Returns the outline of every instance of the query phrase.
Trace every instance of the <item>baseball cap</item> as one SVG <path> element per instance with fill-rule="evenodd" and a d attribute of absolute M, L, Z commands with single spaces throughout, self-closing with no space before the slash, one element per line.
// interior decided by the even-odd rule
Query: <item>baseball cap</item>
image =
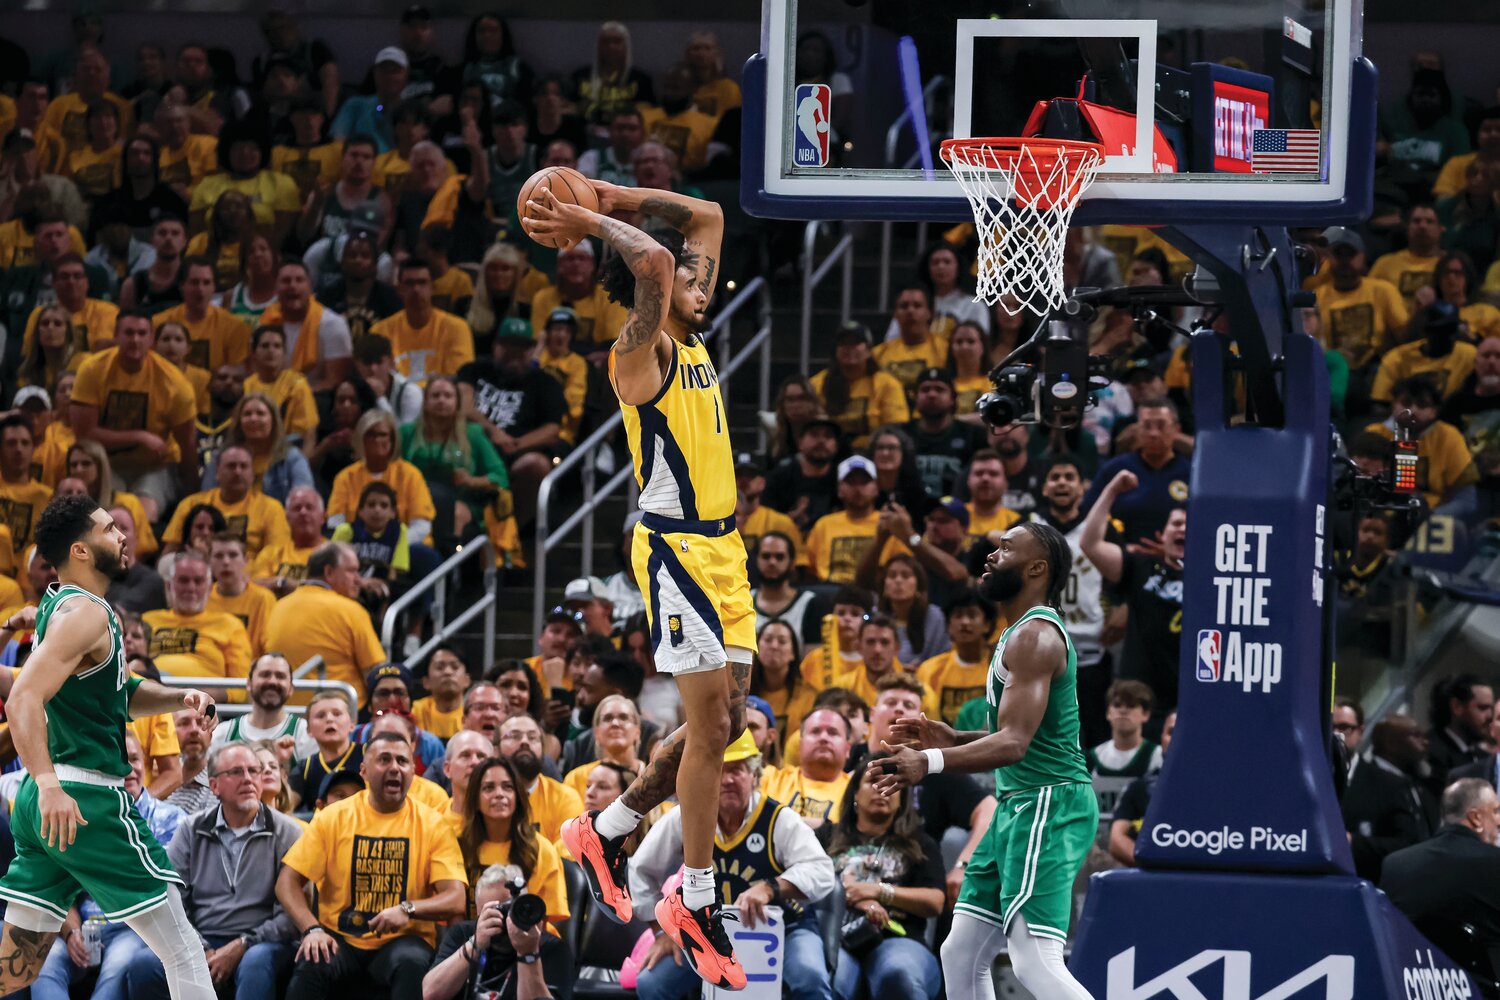
<path fill-rule="evenodd" d="M 405 68 L 409 68 L 409 60 L 404 50 L 397 46 L 388 46 L 381 49 L 377 54 L 374 61 L 376 65 L 386 62 L 394 62 Z"/>
<path fill-rule="evenodd" d="M 725 763 L 742 761 L 760 755 L 760 750 L 755 744 L 750 730 L 748 728 L 725 750 L 723 759 Z"/>
<path fill-rule="evenodd" d="M 818 415 L 806 421 L 799 432 L 799 435 L 815 427 L 822 427 L 831 431 L 837 439 L 841 434 L 842 429 L 838 423 L 832 419 L 826 416 Z"/>
<path fill-rule="evenodd" d="M 872 479 L 876 478 L 876 468 L 872 460 L 862 455 L 853 455 L 840 462 L 837 471 L 837 478 L 841 482 L 854 472 L 862 472 Z"/>
<path fill-rule="evenodd" d="M 952 517 L 967 528 L 970 522 L 970 515 L 966 504 L 961 500 L 952 496 L 944 496 L 934 504 L 927 514 L 928 518 L 937 512 L 941 511 Z"/>
<path fill-rule="evenodd" d="M 607 591 L 602 582 L 593 577 L 583 577 L 574 579 L 566 586 L 563 599 L 564 603 L 577 601 L 608 600 Z"/>
<path fill-rule="evenodd" d="M 591 239 L 585 238 L 579 240 L 575 245 L 565 250 L 559 251 L 559 257 L 569 254 L 575 253 L 582 253 L 595 258 L 597 255 L 595 247 Z"/>
<path fill-rule="evenodd" d="M 941 382 L 951 388 L 954 384 L 953 376 L 947 369 L 939 367 L 929 367 L 919 374 L 914 384 L 919 387 L 924 383 L 931 381 Z"/>
<path fill-rule="evenodd" d="M 424 4 L 412 4 L 405 9 L 400 18 L 400 24 L 407 24 L 418 21 L 429 21 L 433 19 L 430 11 Z"/>
<path fill-rule="evenodd" d="M 1441 300 L 1437 300 L 1426 306 L 1421 312 L 1421 324 L 1425 330 L 1454 329 L 1459 328 L 1461 317 L 1456 306 L 1449 302 Z M 21 402 L 21 392 L 16 395 L 16 406 Z"/>
<path fill-rule="evenodd" d="M 1138 376 L 1145 375 L 1149 377 L 1155 377 L 1160 374 L 1152 362 L 1149 353 L 1139 352 L 1126 357 L 1118 366 L 1118 377 L 1120 381 L 1128 383 Z"/>
<path fill-rule="evenodd" d="M 852 342 L 862 342 L 868 345 L 873 344 L 873 335 L 867 325 L 854 321 L 841 323 L 834 335 L 834 345 L 839 345 Z"/>
<path fill-rule="evenodd" d="M 502 321 L 495 335 L 496 340 L 515 340 L 535 343 L 535 337 L 529 321 L 519 317 L 509 317 Z"/>
<path fill-rule="evenodd" d="M 40 386 L 31 385 L 22 388 L 15 394 L 12 407 L 19 408 L 29 402 L 40 401 L 42 409 L 48 410 L 52 409 L 52 402 L 46 390 Z"/>
<path fill-rule="evenodd" d="M 366 692 L 373 692 L 379 682 L 383 679 L 394 677 L 399 678 L 405 686 L 409 694 L 415 689 L 415 683 L 413 675 L 409 669 L 400 663 L 385 663 L 372 668 L 366 675 Z"/>
<path fill-rule="evenodd" d="M 765 715 L 773 726 L 776 724 L 776 716 L 772 707 L 768 701 L 760 696 L 748 695 L 746 699 L 746 707 L 755 709 Z"/>
<path fill-rule="evenodd" d="M 491 113 L 491 121 L 496 124 L 514 124 L 525 120 L 526 114 L 524 107 L 517 101 L 507 97 L 493 106 Z"/>
<path fill-rule="evenodd" d="M 1331 250 L 1338 247 L 1347 247 L 1358 253 L 1365 253 L 1365 246 L 1363 240 L 1357 232 L 1350 228 L 1339 226 L 1332 226 L 1323 231 L 1323 236 Z"/>
<path fill-rule="evenodd" d="M 578 318 L 576 313 L 573 309 L 566 307 L 555 308 L 548 316 L 545 325 L 549 327 L 556 323 L 568 323 L 576 329 L 578 325 Z"/>
<path fill-rule="evenodd" d="M 365 783 L 362 777 L 358 772 L 348 769 L 338 769 L 326 775 L 320 784 L 316 798 L 320 800 L 326 800 L 329 790 L 340 784 L 355 784 L 361 789 L 365 788 Z"/>

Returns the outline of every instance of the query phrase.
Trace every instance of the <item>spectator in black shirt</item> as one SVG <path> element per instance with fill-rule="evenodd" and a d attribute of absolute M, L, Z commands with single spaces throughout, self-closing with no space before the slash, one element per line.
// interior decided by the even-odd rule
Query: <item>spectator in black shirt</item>
<path fill-rule="evenodd" d="M 768 476 L 763 502 L 767 506 L 787 513 L 805 534 L 816 520 L 830 512 L 834 507 L 837 491 L 836 461 L 840 448 L 840 430 L 837 422 L 819 415 L 804 423 L 796 439 L 797 451 L 777 465 Z"/>
<path fill-rule="evenodd" d="M 901 427 L 915 445 L 917 466 L 927 493 L 936 498 L 953 494 L 972 455 L 985 445 L 986 433 L 979 425 L 956 421 L 956 397 L 952 373 L 942 368 L 927 368 L 918 375 L 915 385 L 915 409 L 918 416 Z"/>
<path fill-rule="evenodd" d="M 1472 452 L 1478 459 L 1479 452 L 1500 450 L 1500 337 L 1490 336 L 1479 343 L 1474 361 L 1474 370 L 1444 402 L 1439 419 L 1457 426 L 1463 432 Z"/>
<path fill-rule="evenodd" d="M 1430 713 L 1431 728 L 1428 732 L 1427 761 L 1429 768 L 1425 784 L 1435 797 L 1440 796 L 1449 781 L 1449 774 L 1453 769 L 1480 761 L 1486 756 L 1485 743 L 1495 711 L 1494 687 L 1471 673 L 1441 680 L 1432 690 Z"/>
<path fill-rule="evenodd" d="M 160 150 L 155 140 L 145 134 L 138 134 L 127 142 L 123 154 L 123 178 L 119 186 L 97 201 L 91 217 L 90 242 L 95 242 L 100 228 L 111 223 L 125 223 L 139 236 L 149 233 L 158 221 L 165 216 L 186 219 L 189 206 L 178 193 L 160 182 L 158 174 Z"/>
<path fill-rule="evenodd" d="M 757 615 L 757 632 L 771 621 L 785 621 L 796 634 L 801 645 L 809 647 L 820 642 L 825 603 L 812 591 L 796 586 L 796 549 L 792 539 L 780 531 L 770 531 L 760 538 L 754 553 L 754 562 L 759 584 L 752 592 L 752 603 Z"/>
<path fill-rule="evenodd" d="M 1186 510 L 1179 507 L 1170 512 L 1161 533 L 1161 556 L 1134 553 L 1105 538 L 1114 498 L 1137 487 L 1135 473 L 1123 469 L 1111 479 L 1085 518 L 1080 546 L 1083 553 L 1098 569 L 1105 582 L 1116 586 L 1129 610 L 1123 655 L 1116 677 L 1145 681 L 1160 698 L 1153 718 L 1160 719 L 1177 704 L 1179 656 L 1186 524 Z"/>
<path fill-rule="evenodd" d="M 1043 506 L 1041 490 L 1044 472 L 1039 463 L 1032 463 L 1029 448 L 1030 430 L 1028 425 L 1015 422 L 992 431 L 987 442 L 1001 457 L 1005 472 L 1007 487 L 1002 497 L 1001 505 L 1024 515 Z"/>
<path fill-rule="evenodd" d="M 126 310 L 143 310 L 152 314 L 162 311 L 182 302 L 181 281 L 184 276 L 183 255 L 187 241 L 186 229 L 181 216 L 162 215 L 152 228 L 152 245 L 156 253 L 155 260 L 151 266 L 135 273 L 120 285 L 120 306 Z"/>
<path fill-rule="evenodd" d="M 507 465 L 518 522 L 525 524 L 532 514 L 538 485 L 552 468 L 554 458 L 561 457 L 568 447 L 560 441 L 560 429 L 567 407 L 560 383 L 537 367 L 534 360 L 536 344 L 529 321 L 513 318 L 503 321 L 494 338 L 492 360 L 467 363 L 457 372 L 465 411 L 483 427 Z"/>
<path fill-rule="evenodd" d="M 1345 826 L 1350 835 L 1356 872 L 1361 877 L 1379 882 L 1384 858 L 1394 852 L 1427 839 L 1436 830 L 1436 801 L 1417 779 L 1427 752 L 1427 738 L 1416 720 L 1397 713 L 1373 726 L 1371 758 L 1356 768 L 1341 805 Z"/>
<path fill-rule="evenodd" d="M 352 228 L 345 239 L 339 262 L 339 275 L 331 279 L 316 297 L 323 306 L 343 316 L 348 326 L 353 344 L 357 346 L 375 323 L 392 315 L 403 308 L 402 298 L 395 288 L 377 277 L 379 254 L 373 234 L 362 228 Z"/>
<path fill-rule="evenodd" d="M 306 78 L 314 91 L 320 95 L 328 118 L 332 118 L 338 106 L 340 83 L 339 70 L 333 51 L 321 40 L 306 41 L 301 37 L 300 29 L 293 17 L 284 10 L 271 9 L 261 18 L 260 26 L 269 50 L 253 59 L 252 72 L 255 89 L 259 90 L 263 85 L 269 63 L 278 57 L 288 60 L 297 67 L 298 75 Z"/>

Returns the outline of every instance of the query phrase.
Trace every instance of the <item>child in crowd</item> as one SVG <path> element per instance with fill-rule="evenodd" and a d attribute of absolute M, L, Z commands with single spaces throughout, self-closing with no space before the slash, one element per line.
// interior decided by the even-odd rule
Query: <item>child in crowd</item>
<path fill-rule="evenodd" d="M 1148 685 L 1138 680 L 1115 680 L 1106 694 L 1107 717 L 1112 733 L 1112 739 L 1086 751 L 1086 756 L 1099 805 L 1101 832 L 1106 835 L 1119 798 L 1134 780 L 1159 769 L 1162 761 L 1162 748 L 1143 736 L 1144 726 L 1150 718 L 1154 702 L 1154 693 Z"/>

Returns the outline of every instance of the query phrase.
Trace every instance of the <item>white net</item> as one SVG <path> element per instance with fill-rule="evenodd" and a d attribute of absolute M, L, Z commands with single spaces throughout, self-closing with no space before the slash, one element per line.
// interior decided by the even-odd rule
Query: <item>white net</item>
<path fill-rule="evenodd" d="M 1070 219 L 1081 197 L 1093 181 L 1103 161 L 1103 147 L 1094 144 L 1035 139 L 955 140 L 943 143 L 942 155 L 962 187 L 974 212 L 979 249 L 976 298 L 990 305 L 998 304 L 1011 316 L 1028 310 L 1042 317 L 1064 304 L 1063 258 Z"/>

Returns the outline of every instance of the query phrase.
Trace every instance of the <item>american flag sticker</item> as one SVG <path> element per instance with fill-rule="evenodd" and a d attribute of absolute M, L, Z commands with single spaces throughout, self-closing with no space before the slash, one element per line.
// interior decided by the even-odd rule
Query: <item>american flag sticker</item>
<path fill-rule="evenodd" d="M 1257 129 L 1251 135 L 1251 171 L 1258 173 L 1319 172 L 1321 168 L 1321 131 L 1316 129 Z"/>

